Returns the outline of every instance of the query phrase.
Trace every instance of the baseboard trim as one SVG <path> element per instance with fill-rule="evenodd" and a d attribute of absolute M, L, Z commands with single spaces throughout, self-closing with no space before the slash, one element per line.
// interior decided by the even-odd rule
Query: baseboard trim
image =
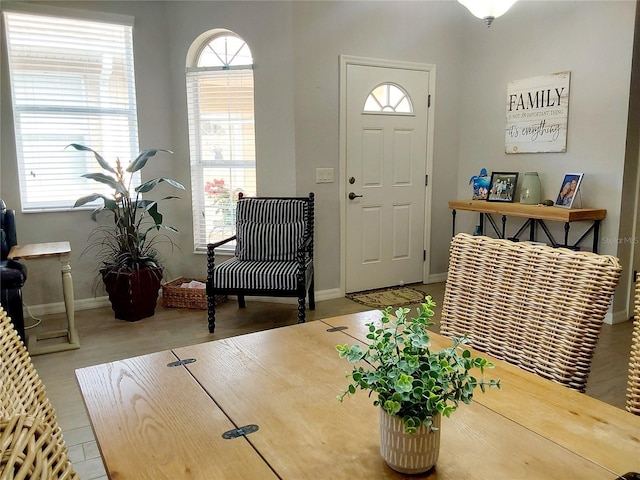
<path fill-rule="evenodd" d="M 339 288 L 330 289 L 316 292 L 316 301 L 330 300 L 344 297 L 344 295 Z"/>
<path fill-rule="evenodd" d="M 630 318 L 626 309 L 616 311 L 612 315 L 611 311 L 607 312 L 606 317 L 605 315 L 604 323 L 611 324 L 617 324 L 622 323 L 629 320 Z"/>
<path fill-rule="evenodd" d="M 270 303 L 289 304 L 297 304 L 297 298 L 293 297 L 280 297 L 258 296 L 246 296 L 245 298 L 255 301 Z M 315 298 L 316 302 L 321 301 L 339 298 L 343 297 L 339 289 L 327 289 L 329 290 L 315 291 Z M 237 296 L 229 296 L 230 299 L 237 299 Z"/>
<path fill-rule="evenodd" d="M 443 273 L 436 274 L 432 274 L 430 275 L 425 283 L 428 284 L 435 283 L 439 283 L 446 282 L 447 276 L 447 272 L 443 272 Z"/>
<path fill-rule="evenodd" d="M 55 302 L 55 303 L 35 305 L 29 306 L 25 305 L 25 318 L 30 317 L 38 317 L 44 315 L 63 313 L 65 312 L 65 307 L 64 302 Z M 74 303 L 76 311 L 86 310 L 111 306 L 107 295 L 103 296 L 76 300 Z M 604 323 L 611 324 L 617 324 L 629 320 L 626 309 L 622 309 L 614 313 L 608 311 L 604 319 Z M 261 296 L 257 297 L 247 297 L 259 302 L 290 304 L 297 304 L 297 299 L 292 297 L 272 297 Z M 339 288 L 316 291 L 315 297 L 317 301 L 329 300 L 344 297 Z M 427 283 L 437 283 L 446 281 L 447 273 L 430 275 Z M 236 297 L 232 296 L 230 298 L 236 299 Z"/>
<path fill-rule="evenodd" d="M 37 316 L 62 313 L 66 312 L 64 302 L 55 302 L 55 303 L 35 305 L 30 306 L 25 304 L 25 318 L 29 316 Z M 85 310 L 105 307 L 106 306 L 111 306 L 107 295 L 102 297 L 97 297 L 75 300 L 74 303 L 75 311 Z"/>
<path fill-rule="evenodd" d="M 44 315 L 56 314 L 65 312 L 65 307 L 64 302 L 55 302 L 55 303 L 35 305 L 29 306 L 25 304 L 25 317 L 32 316 L 38 317 Z M 110 306 L 110 304 L 108 296 L 103 296 L 76 300 L 74 303 L 76 311 L 106 307 Z M 275 303 L 297 304 L 297 299 L 293 297 L 247 297 L 255 301 Z M 320 301 L 334 299 L 342 297 L 339 289 L 329 289 L 321 291 L 315 291 L 315 297 L 316 301 Z M 235 299 L 237 297 L 230 297 Z"/>

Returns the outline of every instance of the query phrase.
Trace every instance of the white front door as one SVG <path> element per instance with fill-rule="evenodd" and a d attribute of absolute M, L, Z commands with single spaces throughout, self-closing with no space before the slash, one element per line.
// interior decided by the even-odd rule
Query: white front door
<path fill-rule="evenodd" d="M 346 201 L 345 291 L 352 292 L 423 281 L 425 221 L 429 71 L 346 64 Z"/>

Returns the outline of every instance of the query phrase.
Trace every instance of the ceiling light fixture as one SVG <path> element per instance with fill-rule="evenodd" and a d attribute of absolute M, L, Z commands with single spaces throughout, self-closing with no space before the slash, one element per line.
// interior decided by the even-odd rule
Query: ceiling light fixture
<path fill-rule="evenodd" d="M 458 0 L 459 3 L 463 5 L 475 16 L 484 20 L 489 28 L 495 18 L 497 18 L 507 12 L 509 9 L 517 0 Z"/>

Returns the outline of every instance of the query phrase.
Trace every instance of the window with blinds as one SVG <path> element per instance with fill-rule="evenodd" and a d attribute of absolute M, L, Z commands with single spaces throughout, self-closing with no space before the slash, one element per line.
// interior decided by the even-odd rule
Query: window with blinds
<path fill-rule="evenodd" d="M 192 65 L 188 66 L 186 73 L 192 190 L 194 239 L 194 251 L 206 251 L 206 245 L 235 235 L 235 215 L 238 193 L 251 197 L 256 194 L 256 162 L 255 157 L 253 63 L 250 49 L 242 39 L 231 32 L 225 31 L 208 38 L 196 56 Z"/>
<path fill-rule="evenodd" d="M 70 209 L 79 197 L 95 192 L 107 193 L 107 188 L 81 177 L 82 174 L 101 170 L 94 157 L 64 147 L 72 143 L 79 143 L 93 148 L 115 164 L 117 156 L 126 164 L 138 154 L 138 143 L 132 35 L 132 24 L 105 23 L 56 15 L 5 11 L 4 15 L 8 52 L 22 212 Z"/>

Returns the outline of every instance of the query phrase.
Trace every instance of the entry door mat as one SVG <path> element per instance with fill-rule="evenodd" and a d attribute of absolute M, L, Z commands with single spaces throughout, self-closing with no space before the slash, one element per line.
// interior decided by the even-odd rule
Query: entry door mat
<path fill-rule="evenodd" d="M 353 293 L 345 295 L 347 298 L 358 303 L 378 309 L 383 309 L 389 306 L 396 307 L 409 306 L 407 305 L 423 303 L 427 294 L 420 290 L 414 288 L 401 286 L 387 288 Z"/>

